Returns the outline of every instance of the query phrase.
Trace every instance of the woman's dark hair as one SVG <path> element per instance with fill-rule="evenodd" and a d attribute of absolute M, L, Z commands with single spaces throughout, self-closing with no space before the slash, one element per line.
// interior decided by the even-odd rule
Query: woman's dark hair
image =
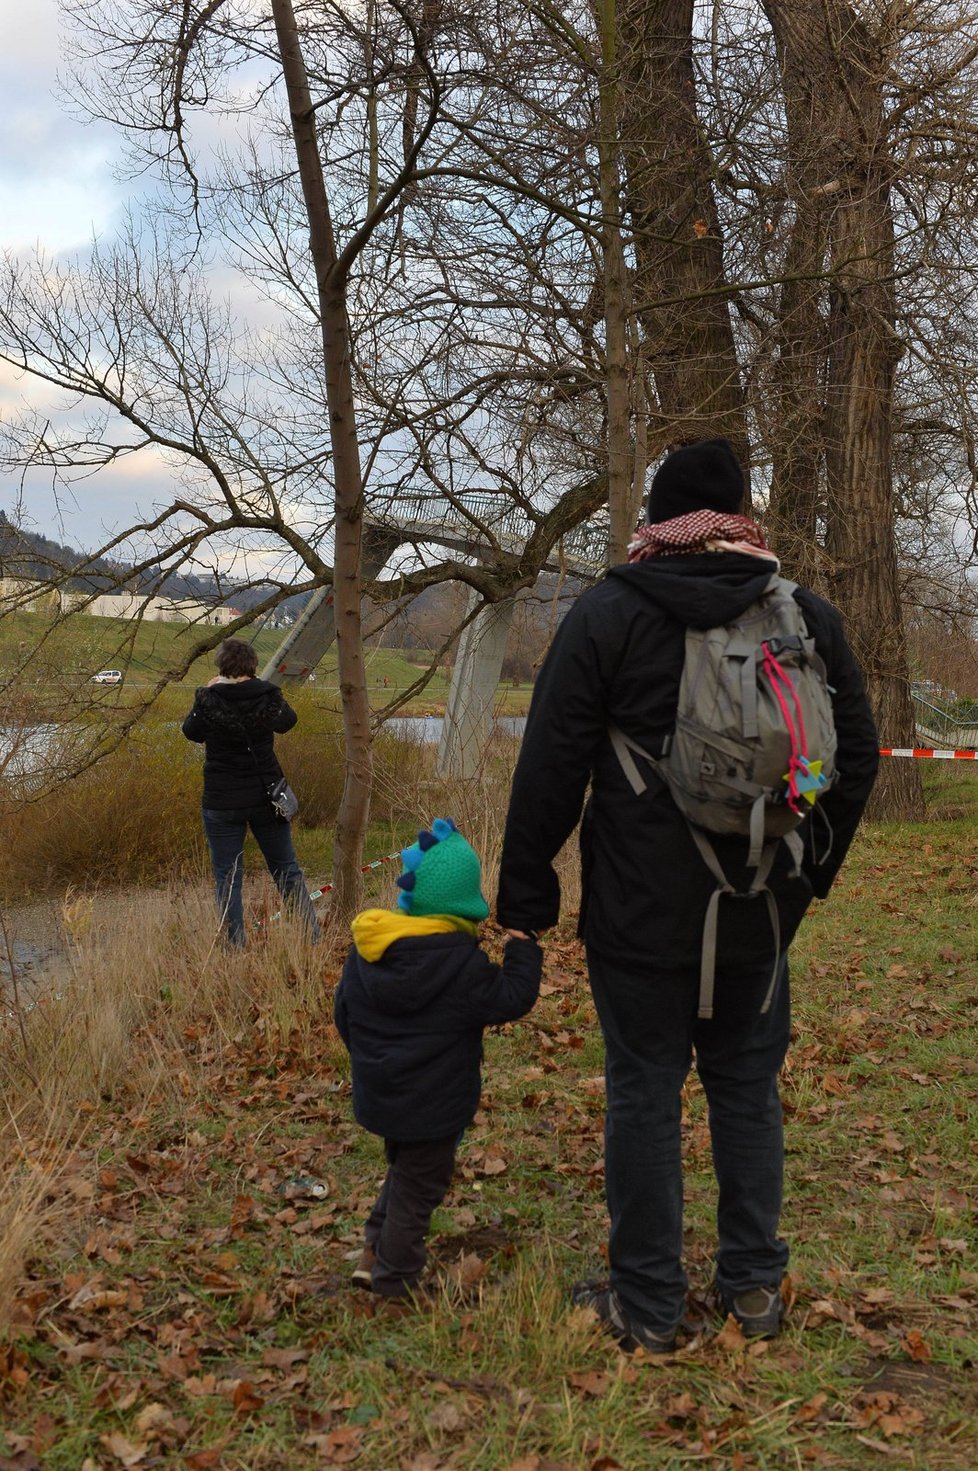
<path fill-rule="evenodd" d="M 219 674 L 227 679 L 244 676 L 254 677 L 257 670 L 258 658 L 253 646 L 240 639 L 228 638 L 219 646 L 216 655 L 216 663 Z"/>

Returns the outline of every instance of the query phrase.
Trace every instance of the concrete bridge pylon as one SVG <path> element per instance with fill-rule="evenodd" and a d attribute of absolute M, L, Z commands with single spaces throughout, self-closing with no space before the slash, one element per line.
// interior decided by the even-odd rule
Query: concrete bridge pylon
<path fill-rule="evenodd" d="M 516 552 L 534 527 L 521 509 L 501 507 L 498 498 L 478 494 L 463 499 L 399 494 L 382 510 L 375 506 L 370 519 L 365 521 L 362 552 L 364 580 L 374 580 L 400 546 L 428 544 L 445 546 L 465 557 L 478 559 L 488 553 L 486 528 L 490 526 L 497 545 Z M 492 728 L 494 700 L 517 598 L 482 607 L 462 633 L 453 671 L 437 761 L 439 776 L 477 777 Z M 262 671 L 262 678 L 279 685 L 297 685 L 307 681 L 336 635 L 332 586 L 326 585 L 312 594 L 296 623 Z M 554 548 L 545 566 L 589 580 L 602 572 L 607 548 L 607 521 L 600 516 L 577 527 Z M 468 612 L 479 604 L 479 596 L 473 588 L 469 595 Z"/>
<path fill-rule="evenodd" d="M 454 664 L 435 770 L 440 777 L 474 778 L 480 773 L 483 757 L 492 728 L 495 697 L 516 602 L 514 597 L 481 608 L 461 635 Z M 480 603 L 480 595 L 473 588 L 469 593 L 468 612 Z"/>
<path fill-rule="evenodd" d="M 335 637 L 335 614 L 332 585 L 328 584 L 313 592 L 296 622 L 261 673 L 262 678 L 278 686 L 303 684 L 309 678 Z M 362 555 L 363 576 L 368 581 L 377 577 L 404 538 L 400 531 L 370 524 L 364 528 Z"/>

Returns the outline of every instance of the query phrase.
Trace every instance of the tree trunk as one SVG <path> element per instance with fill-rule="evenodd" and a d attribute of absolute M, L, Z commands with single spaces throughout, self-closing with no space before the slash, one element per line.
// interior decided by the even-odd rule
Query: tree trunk
<path fill-rule="evenodd" d="M 824 400 L 823 396 L 826 335 L 824 315 L 826 243 L 820 213 L 809 205 L 792 169 L 795 211 L 785 262 L 785 278 L 779 302 L 771 435 L 772 476 L 766 528 L 770 545 L 776 550 L 787 575 L 819 592 L 828 593 L 826 559 L 820 532 L 820 514 L 824 519 Z"/>
<path fill-rule="evenodd" d="M 713 162 L 702 136 L 697 115 L 692 52 L 693 0 L 618 0 L 621 143 L 627 181 L 627 201 L 636 237 L 636 306 L 642 319 L 659 411 L 650 417 L 650 452 L 657 455 L 670 445 L 721 434 L 729 438 L 747 476 L 749 451 L 741 381 L 725 286 L 722 237 L 712 187 Z"/>
<path fill-rule="evenodd" d="M 628 279 L 622 235 L 617 104 L 618 85 L 616 51 L 616 0 L 600 0 L 599 17 L 602 56 L 599 80 L 599 170 L 602 211 L 602 248 L 604 275 L 605 355 L 608 464 L 609 544 L 608 549 L 609 567 L 624 562 L 637 518 L 637 505 L 642 487 L 632 485 L 635 460 L 632 452 L 630 426 L 630 394 L 627 347 L 628 329 Z"/>
<path fill-rule="evenodd" d="M 781 55 L 793 166 L 807 206 L 798 218 L 812 226 L 811 206 L 821 211 L 828 251 L 829 298 L 825 366 L 825 546 L 829 564 L 829 588 L 845 617 L 851 644 L 863 667 L 883 744 L 913 745 L 913 716 L 897 569 L 892 471 L 893 377 L 900 350 L 895 328 L 894 232 L 890 190 L 892 163 L 885 134 L 883 89 L 888 68 L 881 46 L 844 0 L 763 0 Z M 873 815 L 890 818 L 919 816 L 922 811 L 921 775 L 911 762 L 886 769 L 874 799 Z M 811 493 L 810 466 L 800 472 L 803 495 Z M 810 451 L 811 439 L 802 438 L 799 446 Z"/>
<path fill-rule="evenodd" d="M 370 729 L 361 619 L 361 553 L 363 510 L 363 484 L 353 396 L 350 337 L 346 301 L 347 275 L 337 268 L 337 252 L 306 70 L 291 0 L 271 0 L 310 235 L 310 247 L 317 280 L 327 407 L 333 463 L 335 512 L 334 589 L 338 667 L 345 740 L 345 777 L 334 837 L 334 916 L 345 920 L 358 907 L 362 884 L 360 868 L 369 812 L 372 768 Z"/>

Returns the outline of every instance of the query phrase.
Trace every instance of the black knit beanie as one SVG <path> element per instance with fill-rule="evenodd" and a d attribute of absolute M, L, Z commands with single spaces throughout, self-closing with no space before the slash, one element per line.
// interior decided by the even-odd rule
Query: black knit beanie
<path fill-rule="evenodd" d="M 744 495 L 744 476 L 728 439 L 722 438 L 703 440 L 676 450 L 668 455 L 654 475 L 648 497 L 647 520 L 652 524 L 664 522 L 691 512 L 704 509 L 727 513 L 739 513 Z"/>

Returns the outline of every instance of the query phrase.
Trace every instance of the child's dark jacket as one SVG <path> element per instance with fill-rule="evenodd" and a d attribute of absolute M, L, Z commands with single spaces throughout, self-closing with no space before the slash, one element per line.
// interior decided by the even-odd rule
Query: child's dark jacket
<path fill-rule="evenodd" d="M 514 1019 L 530 1011 L 538 996 L 542 955 L 534 941 L 509 939 L 502 967 L 493 964 L 470 935 L 460 933 L 409 936 L 392 942 L 378 961 L 367 962 L 352 945 L 335 996 L 336 1025 L 351 1054 L 353 1107 L 358 1124 L 383 1137 L 403 1142 L 443 1138 L 470 1125 L 478 1107 L 481 1089 L 482 1028 Z"/>

